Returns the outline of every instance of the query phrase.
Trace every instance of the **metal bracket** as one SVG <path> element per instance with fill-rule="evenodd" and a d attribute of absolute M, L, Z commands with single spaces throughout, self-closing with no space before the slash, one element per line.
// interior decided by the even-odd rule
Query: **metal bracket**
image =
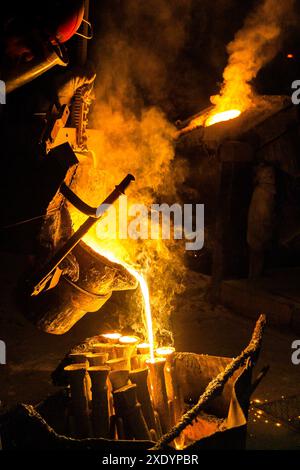
<path fill-rule="evenodd" d="M 70 110 L 67 105 L 63 105 L 59 111 L 54 104 L 51 111 L 48 115 L 44 129 L 40 138 L 39 144 L 42 150 L 48 153 L 51 148 L 55 145 L 55 141 L 58 134 L 61 128 L 65 127 L 66 124 L 70 115 Z"/>

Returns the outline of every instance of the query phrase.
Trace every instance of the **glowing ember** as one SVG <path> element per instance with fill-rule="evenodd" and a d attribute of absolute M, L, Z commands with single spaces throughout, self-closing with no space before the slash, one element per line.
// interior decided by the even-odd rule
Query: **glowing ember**
<path fill-rule="evenodd" d="M 175 348 L 173 347 L 160 347 L 155 350 L 156 355 L 162 357 L 164 357 L 173 354 L 175 352 Z"/>
<path fill-rule="evenodd" d="M 111 340 L 119 340 L 121 336 L 121 334 L 119 333 L 105 333 L 107 334 L 102 334 L 101 336 L 106 339 Z"/>
<path fill-rule="evenodd" d="M 119 342 L 123 344 L 133 344 L 138 342 L 139 340 L 140 339 L 134 336 L 122 336 L 119 338 Z"/>
<path fill-rule="evenodd" d="M 219 113 L 211 115 L 205 122 L 205 127 L 208 127 L 220 122 L 222 122 L 234 119 L 241 115 L 241 111 L 234 109 L 232 110 L 226 111 Z"/>

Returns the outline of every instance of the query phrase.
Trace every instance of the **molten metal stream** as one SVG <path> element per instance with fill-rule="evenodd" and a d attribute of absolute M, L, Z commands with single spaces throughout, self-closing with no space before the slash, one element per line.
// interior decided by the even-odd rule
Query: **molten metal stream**
<path fill-rule="evenodd" d="M 147 283 L 143 276 L 135 270 L 129 266 L 124 264 L 124 267 L 136 278 L 140 285 L 142 293 L 144 300 L 145 315 L 146 319 L 146 323 L 148 338 L 148 342 L 150 346 L 150 357 L 151 361 L 154 361 L 154 342 L 153 327 L 151 310 L 150 299 L 149 291 Z"/>
<path fill-rule="evenodd" d="M 147 283 L 143 276 L 137 271 L 129 265 L 116 257 L 110 252 L 105 250 L 101 250 L 98 244 L 91 237 L 85 236 L 84 241 L 93 249 L 97 252 L 111 261 L 121 265 L 127 269 L 136 279 L 139 283 L 143 297 L 144 301 L 145 315 L 146 325 L 148 338 L 148 342 L 150 347 L 150 359 L 154 361 L 154 339 L 152 317 L 150 299 L 149 291 Z"/>

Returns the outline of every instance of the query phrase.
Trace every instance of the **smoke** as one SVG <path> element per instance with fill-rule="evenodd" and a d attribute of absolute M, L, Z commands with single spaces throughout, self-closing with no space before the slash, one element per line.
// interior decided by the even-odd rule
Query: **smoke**
<path fill-rule="evenodd" d="M 234 40 L 228 44 L 227 49 L 229 56 L 228 63 L 223 73 L 223 83 L 220 94 L 211 97 L 211 102 L 218 107 L 213 112 L 221 112 L 231 109 L 238 109 L 242 111 L 254 104 L 255 100 L 255 96 L 251 83 L 261 68 L 274 58 L 281 46 L 284 35 L 290 25 L 295 21 L 294 14 L 295 0 L 286 0 L 283 2 L 276 0 L 263 0 L 248 16 L 245 21 L 244 25 L 235 36 Z"/>
<path fill-rule="evenodd" d="M 113 105 L 121 104 L 136 111 L 149 103 L 160 103 L 164 101 L 164 96 L 168 93 L 170 76 L 169 71 L 174 69 L 179 53 L 183 48 L 189 33 L 190 19 L 192 0 L 172 0 L 172 2 L 161 0 L 150 0 L 146 2 L 139 0 L 128 0 L 121 2 L 115 1 L 111 2 L 111 7 L 107 9 L 101 23 L 105 29 L 104 33 L 99 43 L 99 96 Z"/>
<path fill-rule="evenodd" d="M 101 18 L 102 31 L 94 52 L 97 67 L 96 100 L 92 115 L 91 125 L 99 131 L 90 146 L 95 152 L 94 160 L 81 165 L 77 177 L 77 192 L 92 205 L 98 204 L 128 172 L 134 174 L 136 181 L 128 190 L 129 202 L 147 204 L 165 202 L 171 204 L 179 201 L 177 189 L 185 178 L 187 169 L 174 155 L 174 137 L 176 130 L 162 110 L 173 113 L 174 102 L 190 103 L 186 107 L 200 106 L 201 100 L 214 81 L 210 70 L 215 70 L 215 76 L 223 64 L 224 44 L 241 23 L 241 18 L 248 9 L 250 1 L 224 0 L 196 2 L 192 0 L 125 0 L 103 0 Z M 212 97 L 212 101 L 221 111 L 234 108 L 245 109 L 253 104 L 254 97 L 251 82 L 263 66 L 274 57 L 280 46 L 285 28 L 292 20 L 293 1 L 263 0 L 247 18 L 244 24 L 227 48 L 229 60 L 223 74 L 224 81 L 220 95 Z M 138 266 L 148 280 L 156 334 L 169 330 L 168 320 L 174 307 L 174 295 L 182 290 L 184 272 L 183 261 L 183 243 L 160 240 L 120 240 L 116 242 L 99 240 L 96 230 L 89 235 L 97 242 L 100 251 L 108 250 L 121 260 Z M 120 315 L 122 327 L 130 325 L 139 331 L 141 306 L 137 309 L 132 304 L 129 315 Z M 79 216 L 73 216 L 74 225 L 78 226 L 81 221 Z M 232 18 L 229 26 L 227 19 L 231 14 Z"/>
<path fill-rule="evenodd" d="M 107 193 L 129 173 L 135 175 L 136 181 L 128 190 L 128 204 L 141 203 L 150 207 L 151 203 L 168 202 L 178 202 L 177 187 L 184 179 L 185 171 L 180 161 L 174 159 L 174 138 L 176 130 L 166 117 L 162 110 L 149 103 L 162 101 L 167 85 L 167 70 L 175 60 L 185 41 L 190 9 L 190 0 L 173 0 L 169 3 L 158 0 L 139 1 L 129 0 L 117 3 L 121 9 L 116 16 L 112 8 L 107 11 L 103 20 L 106 29 L 98 45 L 99 53 L 99 66 L 97 72 L 96 100 L 92 116 L 93 127 L 99 131 L 91 146 L 95 153 L 94 161 L 81 166 L 77 175 L 77 192 L 91 204 L 98 204 Z M 183 244 L 179 241 L 149 240 L 98 240 L 99 252 L 108 251 L 121 260 L 136 266 L 145 276 L 149 284 L 154 323 L 155 334 L 162 336 L 170 329 L 168 321 L 174 306 L 173 301 L 175 293 L 181 291 L 184 272 L 183 261 Z M 132 305 L 127 315 L 120 315 L 121 327 L 132 326 L 137 331 L 141 331 L 141 305 L 136 308 Z M 78 226 L 82 220 L 79 215 L 72 214 L 74 225 Z M 87 239 L 93 246 L 97 236 L 97 229 Z M 135 298 L 141 304 L 142 298 Z"/>

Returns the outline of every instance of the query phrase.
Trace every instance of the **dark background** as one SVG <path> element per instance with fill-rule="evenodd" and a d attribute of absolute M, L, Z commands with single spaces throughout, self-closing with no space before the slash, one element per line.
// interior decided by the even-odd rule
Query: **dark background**
<path fill-rule="evenodd" d="M 94 37 L 89 43 L 89 58 L 100 72 L 102 62 L 110 53 L 111 32 L 128 43 L 132 49 L 139 49 L 145 56 L 142 65 L 137 65 L 133 60 L 132 67 L 138 69 L 131 77 L 144 105 L 156 105 L 161 107 L 171 120 L 182 119 L 197 112 L 208 104 L 210 96 L 218 92 L 222 79 L 222 73 L 227 62 L 226 46 L 241 27 L 247 15 L 258 2 L 254 0 L 190 0 L 149 0 L 145 9 L 143 0 L 90 0 L 90 17 L 94 32 Z M 254 84 L 259 92 L 269 94 L 289 94 L 292 81 L 300 77 L 300 33 L 296 18 L 293 27 L 284 28 L 284 36 L 283 47 L 274 59 L 259 74 Z M 21 6 L 13 2 L 4 2 L 0 23 L 0 43 L 11 18 L 18 18 L 23 31 L 29 31 L 37 24 L 41 24 L 51 17 L 58 23 L 64 12 L 64 7 L 73 2 L 69 0 L 48 0 L 39 6 L 34 2 L 25 2 Z M 34 99 L 36 88 L 47 100 L 51 99 L 49 83 L 53 75 L 61 72 L 57 68 L 16 93 L 17 97 L 25 100 L 27 107 L 45 106 L 40 97 L 38 104 Z M 152 77 L 147 82 L 147 76 L 151 71 L 147 65 L 149 51 L 157 58 L 159 80 Z M 75 65 L 74 52 L 78 43 L 78 38 L 74 37 L 67 44 L 72 66 Z M 162 18 L 162 11 L 166 8 L 170 18 Z M 101 87 L 101 73 L 97 73 L 97 84 Z M 287 53 L 294 53 L 294 59 L 287 59 Z M 297 1 L 295 10 L 299 15 L 300 5 Z"/>
<path fill-rule="evenodd" d="M 232 39 L 255 2 L 248 0 L 189 1 L 165 0 L 132 0 L 136 5 L 147 4 L 149 9 L 144 13 L 128 10 L 129 0 L 93 0 L 91 4 L 91 18 L 94 28 L 94 38 L 89 45 L 89 59 L 94 61 L 98 72 L 97 87 L 101 90 L 103 78 L 101 70 L 110 54 L 115 54 L 109 41 L 111 31 L 119 33 L 119 37 L 128 42 L 134 50 L 139 45 L 139 56 L 144 59 L 142 65 L 134 63 L 135 53 L 131 67 L 131 80 L 138 93 L 135 103 L 139 101 L 141 106 L 155 105 L 161 107 L 172 121 L 190 116 L 208 105 L 210 96 L 218 91 L 222 78 L 222 73 L 227 61 L 226 44 Z M 26 259 L 1 253 L 1 290 L 0 337 L 7 342 L 9 367 L 4 368 L 1 378 L 1 390 L 7 406 L 20 400 L 31 402 L 43 398 L 45 393 L 50 387 L 50 373 L 71 346 L 98 332 L 108 324 L 113 315 L 117 316 L 124 299 L 120 294 L 114 295 L 114 300 L 98 314 L 88 315 L 68 333 L 62 337 L 53 336 L 40 332 L 22 316 L 14 302 L 16 280 L 26 265 Z M 283 47 L 274 60 L 260 72 L 254 83 L 259 93 L 270 93 L 289 94 L 292 81 L 300 78 L 300 34 L 297 25 L 288 31 Z M 6 145 L 21 145 L 13 126 L 23 126 L 26 119 L 34 112 L 45 110 L 52 100 L 51 85 L 53 76 L 65 71 L 56 69 L 21 89 L 8 99 L 7 111 L 12 135 Z M 31 152 L 23 148 L 14 156 L 20 160 L 12 161 L 7 155 L 2 144 L 1 157 L 1 214 L 3 223 L 5 214 L 22 218 L 22 213 L 16 214 L 17 202 L 24 199 L 20 189 L 30 171 Z M 5 2 L 2 12 L 2 40 L 6 23 L 11 16 L 18 15 L 25 30 L 32 27 L 36 17 L 47 6 L 54 16 L 59 13 L 58 2 L 44 2 L 39 13 L 32 1 L 21 6 Z M 241 349 L 244 343 L 240 339 L 237 347 L 229 347 L 225 352 L 222 342 L 213 338 L 211 350 L 205 345 L 200 352 L 234 355 Z M 172 18 L 170 32 L 161 28 L 161 12 L 154 10 L 159 5 L 166 5 Z M 18 251 L 16 241 L 21 245 L 24 240 L 30 243 L 30 236 L 23 233 L 10 240 L 10 247 L 1 244 L 1 250 Z M 150 52 L 155 57 L 159 80 L 154 80 L 154 75 L 148 74 Z M 76 36 L 67 45 L 73 66 L 77 40 Z M 180 28 L 181 6 L 190 3 L 189 14 L 184 13 L 184 33 Z M 189 350 L 196 350 L 200 341 L 198 337 L 194 339 L 194 348 L 189 344 Z M 185 333 L 186 318 L 176 330 Z M 294 60 L 286 59 L 287 52 L 296 55 Z M 192 306 L 189 316 L 200 308 Z M 14 173 L 13 168 L 18 168 L 18 180 Z M 27 133 L 27 140 L 32 141 L 32 135 Z M 182 312 L 186 314 L 184 297 Z M 172 36 L 174 41 L 166 41 Z M 2 127 L 2 139 L 5 133 Z M 209 321 L 216 321 L 211 316 Z M 35 383 L 35 390 L 30 389 Z"/>

